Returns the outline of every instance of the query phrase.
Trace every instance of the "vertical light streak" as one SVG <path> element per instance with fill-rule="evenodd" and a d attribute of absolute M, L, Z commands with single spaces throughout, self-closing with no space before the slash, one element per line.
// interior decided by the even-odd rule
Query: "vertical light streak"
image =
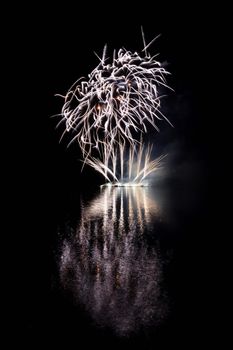
<path fill-rule="evenodd" d="M 111 328 L 119 335 L 127 335 L 138 330 L 145 329 L 151 324 L 160 323 L 164 318 L 167 311 L 166 300 L 161 292 L 162 268 L 158 247 L 153 245 L 148 246 L 147 237 L 152 222 L 156 224 L 156 220 L 160 215 L 158 204 L 151 198 L 148 188 L 137 187 L 129 188 L 119 188 L 107 187 L 91 202 L 83 206 L 83 210 L 81 214 L 81 220 L 72 234 L 64 240 L 61 251 L 60 264 L 60 277 L 63 287 L 71 292 L 76 302 L 82 305 L 98 325 Z"/>

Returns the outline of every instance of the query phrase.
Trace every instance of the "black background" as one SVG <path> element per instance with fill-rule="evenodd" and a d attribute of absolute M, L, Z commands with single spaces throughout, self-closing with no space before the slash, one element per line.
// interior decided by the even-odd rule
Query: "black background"
<path fill-rule="evenodd" d="M 58 143 L 63 129 L 54 130 L 58 119 L 49 117 L 60 112 L 62 101 L 54 94 L 66 92 L 77 77 L 87 75 L 98 62 L 92 51 L 100 53 L 104 45 L 108 44 L 109 50 L 123 46 L 133 51 L 142 49 L 140 28 L 142 24 L 148 41 L 161 32 L 161 37 L 151 48 L 152 53 L 160 52 L 160 61 L 169 61 L 168 70 L 172 72 L 169 83 L 175 90 L 167 99 L 166 114 L 175 125 L 175 129 L 165 132 L 161 137 L 164 147 L 175 139 L 180 142 L 186 160 L 189 156 L 198 166 L 198 172 L 189 175 L 191 184 L 192 177 L 198 176 L 198 186 L 190 187 L 198 193 L 200 206 L 189 224 L 191 231 L 177 248 L 180 254 L 175 268 L 177 281 L 178 306 L 172 320 L 158 337 L 149 335 L 149 347 L 154 348 L 174 344 L 188 348 L 192 343 L 208 337 L 209 311 L 209 263 L 207 243 L 211 228 L 210 215 L 213 204 L 210 194 L 213 182 L 210 172 L 210 146 L 214 131 L 214 116 L 210 108 L 210 90 L 215 89 L 209 79 L 212 68 L 214 29 L 212 8 L 205 9 L 188 4 L 181 6 L 159 5 L 155 2 L 126 5 L 123 1 L 106 5 L 89 3 L 70 7 L 66 6 L 21 8 L 17 19 L 11 22 L 8 46 L 10 69 L 12 76 L 10 83 L 10 104 L 8 108 L 12 125 L 10 133 L 12 155 L 9 162 L 10 180 L 13 190 L 10 205 L 13 214 L 9 226 L 15 226 L 11 236 L 14 243 L 16 261 L 9 274 L 13 283 L 11 303 L 14 307 L 10 319 L 10 329 L 13 334 L 18 330 L 25 343 L 33 344 L 50 341 L 55 345 L 61 342 L 74 343 L 77 348 L 93 345 L 112 348 L 125 345 L 129 348 L 143 345 L 143 340 L 138 339 L 118 340 L 106 332 L 97 332 L 88 319 L 80 312 L 78 329 L 72 324 L 77 315 L 71 301 L 66 303 L 59 295 L 53 292 L 52 274 L 55 268 L 54 249 L 58 224 L 78 203 L 78 194 L 83 188 L 94 189 L 103 181 L 91 171 L 87 170 L 81 173 L 78 158 L 78 147 L 74 145 L 67 150 L 67 140 Z M 198 231 L 198 239 L 192 239 Z"/>

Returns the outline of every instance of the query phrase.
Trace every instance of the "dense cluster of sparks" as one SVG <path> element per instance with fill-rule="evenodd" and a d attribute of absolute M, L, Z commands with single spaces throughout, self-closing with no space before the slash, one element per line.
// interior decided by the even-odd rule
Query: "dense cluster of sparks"
<path fill-rule="evenodd" d="M 70 142 L 78 141 L 82 152 L 84 164 L 88 164 L 103 175 L 111 183 L 118 183 L 123 181 L 133 183 L 141 183 L 147 175 L 156 170 L 162 157 L 156 160 L 150 161 L 152 146 L 144 146 L 143 135 L 147 133 L 149 125 L 159 131 L 157 121 L 164 119 L 170 123 L 160 110 L 160 101 L 162 96 L 159 95 L 158 89 L 161 85 L 167 87 L 165 77 L 168 73 L 156 59 L 156 55 L 152 57 L 147 53 L 147 47 L 144 42 L 144 54 L 142 58 L 137 52 L 133 53 L 124 49 L 120 49 L 117 54 L 115 50 L 112 59 L 106 58 L 106 45 L 100 58 L 97 54 L 100 64 L 88 75 L 88 79 L 81 78 L 74 83 L 65 95 L 61 115 L 66 124 L 65 132 L 74 131 L 75 135 Z"/>

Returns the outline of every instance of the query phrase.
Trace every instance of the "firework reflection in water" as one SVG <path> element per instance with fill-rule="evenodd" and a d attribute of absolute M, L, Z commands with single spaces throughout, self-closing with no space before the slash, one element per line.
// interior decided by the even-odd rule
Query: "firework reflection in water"
<path fill-rule="evenodd" d="M 167 308 L 165 298 L 161 291 L 162 265 L 156 245 L 147 245 L 146 239 L 160 215 L 158 206 L 149 196 L 149 188 L 114 188 L 110 187 L 102 190 L 100 194 L 88 205 L 82 205 L 82 210 L 80 223 L 70 238 L 64 240 L 60 260 L 60 276 L 63 287 L 67 290 L 71 291 L 77 303 L 83 305 L 97 325 L 109 327 L 119 335 L 127 335 L 151 325 L 158 325 L 166 318 Z"/>

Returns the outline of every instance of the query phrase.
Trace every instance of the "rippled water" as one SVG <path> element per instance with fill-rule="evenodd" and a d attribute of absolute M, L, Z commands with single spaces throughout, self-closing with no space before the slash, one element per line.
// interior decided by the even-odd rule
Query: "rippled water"
<path fill-rule="evenodd" d="M 161 289 L 161 284 L 163 272 L 161 255 L 156 241 L 152 245 L 148 243 L 148 236 L 156 234 L 156 223 L 161 220 L 161 215 L 159 205 L 150 195 L 150 188 L 105 188 L 92 200 L 88 203 L 82 203 L 81 217 L 77 227 L 69 227 L 70 234 L 63 241 L 59 263 L 60 279 L 63 287 L 71 291 L 75 301 L 83 305 L 85 309 L 95 321 L 97 326 L 111 327 L 118 335 L 127 335 L 151 324 L 157 325 L 164 321 L 168 311 L 165 291 Z"/>
<path fill-rule="evenodd" d="M 202 264 L 200 249 L 205 234 L 202 217 L 204 204 L 199 201 L 199 193 L 183 183 L 173 182 L 171 187 L 169 183 L 164 186 L 128 188 L 99 188 L 76 191 L 64 192 L 53 210 L 54 216 L 37 229 L 38 235 L 31 236 L 34 244 L 25 266 L 32 272 L 27 280 L 22 307 L 26 306 L 26 315 L 29 331 L 25 336 L 34 339 L 49 339 L 59 344 L 61 339 L 67 344 L 76 343 L 79 349 L 82 342 L 88 348 L 93 345 L 105 349 L 133 349 L 138 346 L 146 349 L 161 348 L 182 342 L 185 336 L 189 338 L 200 333 L 199 327 L 202 314 L 200 296 L 197 292 L 202 288 L 201 278 Z"/>

